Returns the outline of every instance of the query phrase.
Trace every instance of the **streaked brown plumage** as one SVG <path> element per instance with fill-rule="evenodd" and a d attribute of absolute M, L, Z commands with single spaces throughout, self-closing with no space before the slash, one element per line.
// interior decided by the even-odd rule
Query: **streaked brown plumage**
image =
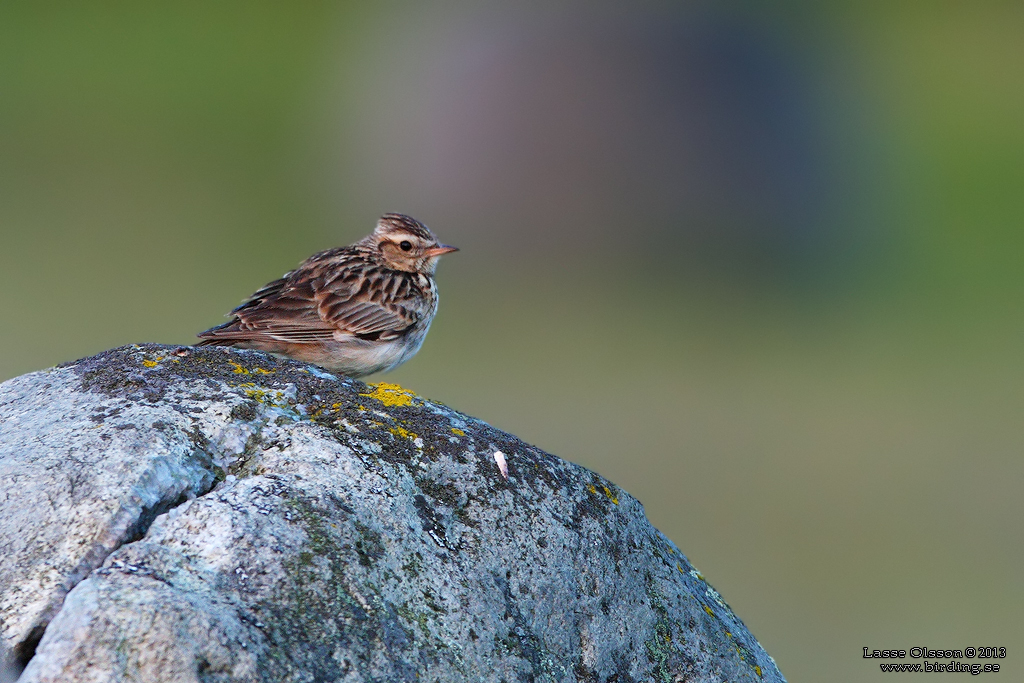
<path fill-rule="evenodd" d="M 231 312 L 231 321 L 198 334 L 202 345 L 217 345 L 261 350 L 320 365 L 330 371 L 354 378 L 391 369 L 411 358 L 421 346 L 438 307 L 438 294 L 433 277 L 439 257 L 458 249 L 440 244 L 428 227 L 406 215 L 390 213 L 381 217 L 373 233 L 355 244 L 315 254 L 281 278 L 269 283 Z"/>

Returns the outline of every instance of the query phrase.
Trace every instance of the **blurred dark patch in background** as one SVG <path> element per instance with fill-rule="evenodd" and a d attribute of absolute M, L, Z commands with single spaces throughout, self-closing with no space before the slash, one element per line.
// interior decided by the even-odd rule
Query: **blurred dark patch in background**
<path fill-rule="evenodd" d="M 396 191 L 427 214 L 438 216 L 457 241 L 522 261 L 527 267 L 567 266 L 595 272 L 622 269 L 627 277 L 655 270 L 675 276 L 719 276 L 816 288 L 848 279 L 873 237 L 862 222 L 841 213 L 836 200 L 849 195 L 857 172 L 830 142 L 840 124 L 827 117 L 828 96 L 817 72 L 802 63 L 799 50 L 745 16 L 643 5 L 632 9 L 591 7 L 587 12 L 490 10 L 471 15 L 417 16 L 390 23 L 376 68 L 381 73 L 340 107 L 358 125 L 334 127 L 341 150 L 330 187 L 359 187 L 359 194 L 385 204 Z"/>
<path fill-rule="evenodd" d="M 860 647 L 1012 645 L 1021 639 L 1024 602 L 1018 523 L 1022 515 L 1024 230 L 1024 7 L 991 3 L 792 3 L 782 6 L 717 3 L 322 3 L 113 3 L 55 6 L 6 1 L 0 14 L 0 380 L 130 342 L 189 343 L 244 297 L 315 251 L 360 239 L 384 210 L 410 212 L 462 250 L 440 266 L 441 311 L 421 354 L 387 377 L 605 474 L 642 500 L 652 521 L 684 548 L 794 680 L 856 681 L 873 675 Z M 1021 673 L 1020 664 L 1006 659 L 1003 674 Z"/>

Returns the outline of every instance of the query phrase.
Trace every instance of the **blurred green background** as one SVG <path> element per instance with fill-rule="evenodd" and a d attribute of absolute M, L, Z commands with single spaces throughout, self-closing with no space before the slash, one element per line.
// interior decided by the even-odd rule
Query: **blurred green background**
<path fill-rule="evenodd" d="M 411 213 L 461 250 L 439 268 L 442 308 L 422 352 L 387 378 L 608 476 L 642 501 L 652 522 L 678 543 L 740 615 L 792 681 L 866 681 L 884 678 L 860 648 L 1006 646 L 1001 680 L 1020 680 L 1024 667 L 1024 545 L 1021 541 L 1024 431 L 1024 4 L 995 2 L 672 3 L 222 2 L 48 4 L 7 1 L 0 14 L 0 380 L 131 342 L 187 343 L 250 293 L 315 251 L 357 240 L 385 210 Z"/>

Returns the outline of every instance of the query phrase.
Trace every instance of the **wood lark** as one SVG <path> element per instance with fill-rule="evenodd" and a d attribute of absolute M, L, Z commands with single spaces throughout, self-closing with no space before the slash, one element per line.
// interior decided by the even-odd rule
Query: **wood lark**
<path fill-rule="evenodd" d="M 358 377 L 392 369 L 412 357 L 421 347 L 438 306 L 438 292 L 433 276 L 440 256 L 458 248 L 441 244 L 427 227 L 409 216 L 389 212 L 380 218 L 373 233 L 354 244 L 317 253 L 279 279 L 267 284 L 231 312 L 231 321 L 198 334 L 203 344 L 260 350 L 312 363 L 343 376 Z"/>

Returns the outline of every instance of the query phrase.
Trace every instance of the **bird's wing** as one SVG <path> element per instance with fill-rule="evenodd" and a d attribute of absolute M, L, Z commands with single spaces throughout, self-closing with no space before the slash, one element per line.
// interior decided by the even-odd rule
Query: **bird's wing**
<path fill-rule="evenodd" d="M 361 338 L 386 340 L 395 338 L 422 319 L 423 313 L 416 304 L 417 297 L 411 296 L 411 285 L 403 280 L 404 276 L 371 268 L 355 277 L 339 278 L 322 286 L 317 293 L 318 312 L 321 319 L 332 326 L 341 334 L 350 334 Z"/>
<path fill-rule="evenodd" d="M 235 319 L 198 335 L 210 344 L 244 341 L 270 341 L 296 343 L 313 343 L 330 341 L 349 336 L 385 340 L 395 338 L 424 316 L 412 283 L 374 267 L 365 267 L 339 254 L 330 259 L 315 257 L 282 278 L 267 284 L 232 312 Z"/>
<path fill-rule="evenodd" d="M 245 341 L 271 341 L 297 343 L 313 343 L 331 340 L 335 329 L 319 317 L 315 300 L 316 292 L 309 272 L 303 273 L 300 268 L 264 286 L 232 312 L 233 319 L 229 322 L 201 333 L 199 337 L 212 344 Z"/>

